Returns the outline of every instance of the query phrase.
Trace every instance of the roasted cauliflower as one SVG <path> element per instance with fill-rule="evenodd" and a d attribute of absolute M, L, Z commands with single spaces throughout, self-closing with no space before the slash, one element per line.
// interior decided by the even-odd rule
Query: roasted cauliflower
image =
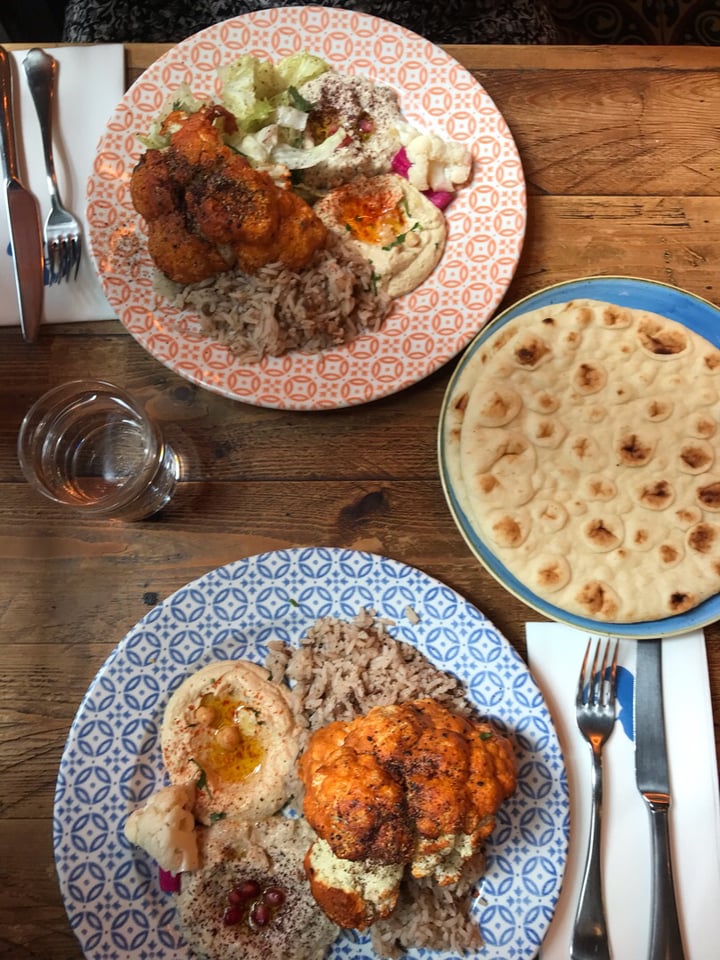
<path fill-rule="evenodd" d="M 180 785 L 172 785 L 162 788 L 151 795 L 145 805 L 133 811 L 125 822 L 125 836 L 131 843 L 141 847 L 157 862 L 161 869 L 174 874 L 198 869 L 199 863 L 198 845 L 194 817 L 192 812 L 196 790 L 194 783 Z"/>
<path fill-rule="evenodd" d="M 235 118 L 220 105 L 205 105 L 192 115 L 176 110 L 164 120 L 171 139 L 168 147 L 147 150 L 133 170 L 130 182 L 130 195 L 135 210 L 147 221 L 148 251 L 157 269 L 179 285 L 195 283 L 237 267 L 250 274 L 268 264 L 278 262 L 295 271 L 307 266 L 318 249 L 324 247 L 327 231 L 308 204 L 289 189 L 278 187 L 269 173 L 257 169 L 225 143 L 224 134 L 235 131 Z"/>
<path fill-rule="evenodd" d="M 298 767 L 305 790 L 303 813 L 320 838 L 306 856 L 306 869 L 316 899 L 337 924 L 361 929 L 393 911 L 402 874 L 407 868 L 415 878 L 430 877 L 442 885 L 453 883 L 493 829 L 498 806 L 515 790 L 516 778 L 511 744 L 489 724 L 459 716 L 430 698 L 397 705 L 377 707 L 351 722 L 336 721 L 312 734 Z"/>

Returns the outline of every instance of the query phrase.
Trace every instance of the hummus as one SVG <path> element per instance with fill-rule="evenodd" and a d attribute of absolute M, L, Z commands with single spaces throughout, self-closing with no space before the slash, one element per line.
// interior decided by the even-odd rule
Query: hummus
<path fill-rule="evenodd" d="M 315 835 L 305 821 L 277 816 L 255 824 L 240 824 L 223 821 L 200 833 L 201 866 L 199 870 L 184 875 L 176 904 L 182 931 L 189 945 L 197 956 L 214 960 L 322 960 L 339 931 L 314 900 L 304 872 L 303 858 Z"/>
<path fill-rule="evenodd" d="M 302 172 L 302 184 L 322 191 L 349 181 L 360 175 L 370 176 L 389 169 L 390 162 L 401 146 L 397 128 L 404 120 L 396 92 L 391 88 L 377 84 L 361 76 L 350 76 L 330 70 L 301 87 L 300 94 L 311 106 L 305 132 L 306 146 L 316 145 L 341 128 L 345 131 L 345 139 L 329 158 Z"/>
<path fill-rule="evenodd" d="M 177 784 L 194 783 L 196 787 L 195 817 L 207 824 L 223 815 L 250 820 L 262 819 L 277 811 L 287 799 L 286 779 L 293 767 L 298 748 L 295 723 L 287 689 L 270 681 L 266 669 L 247 661 L 221 661 L 206 666 L 183 682 L 170 699 L 165 710 L 161 734 L 163 758 L 171 782 Z"/>
<path fill-rule="evenodd" d="M 391 173 L 368 178 L 362 177 L 331 191 L 314 206 L 315 212 L 327 227 L 372 263 L 379 287 L 393 298 L 409 293 L 423 282 L 435 268 L 443 253 L 447 233 L 444 215 L 433 203 L 401 176 Z"/>

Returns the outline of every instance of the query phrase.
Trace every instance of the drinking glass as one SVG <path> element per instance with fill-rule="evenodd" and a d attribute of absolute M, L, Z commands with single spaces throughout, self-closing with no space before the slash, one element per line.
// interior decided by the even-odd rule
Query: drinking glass
<path fill-rule="evenodd" d="M 103 380 L 76 380 L 51 389 L 37 400 L 24 417 L 18 436 L 18 458 L 25 477 L 34 488 L 53 501 L 71 508 L 87 516 L 128 521 L 143 519 L 157 512 L 171 500 L 179 474 L 179 461 L 171 447 L 166 443 L 156 422 L 148 415 L 140 402 L 122 388 Z"/>

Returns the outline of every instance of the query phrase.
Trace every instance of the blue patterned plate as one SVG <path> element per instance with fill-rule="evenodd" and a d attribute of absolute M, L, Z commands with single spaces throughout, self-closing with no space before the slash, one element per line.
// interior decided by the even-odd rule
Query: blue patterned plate
<path fill-rule="evenodd" d="M 451 589 L 414 568 L 371 554 L 332 548 L 299 548 L 251 557 L 213 571 L 186 586 L 149 612 L 114 649 L 89 689 L 74 720 L 60 766 L 54 809 L 54 849 L 60 884 L 70 922 L 88 960 L 190 960 L 191 954 L 174 924 L 172 897 L 159 892 L 154 863 L 124 840 L 123 826 L 127 814 L 164 783 L 159 734 L 163 711 L 170 694 L 184 678 L 211 660 L 231 658 L 264 659 L 271 638 L 294 644 L 317 618 L 329 615 L 349 620 L 363 606 L 393 620 L 392 635 L 416 646 L 440 667 L 464 679 L 472 702 L 509 732 L 516 746 L 519 772 L 518 790 L 500 811 L 488 851 L 488 866 L 475 909 L 486 945 L 475 955 L 486 960 L 533 958 L 554 912 L 566 863 L 569 817 L 567 784 L 561 749 L 546 705 L 521 658 L 483 615 Z M 343 934 L 329 953 L 331 959 L 373 957 L 367 936 Z M 409 957 L 430 957 L 430 951 L 416 950 Z M 408 619 L 408 606 L 418 615 L 417 624 Z"/>

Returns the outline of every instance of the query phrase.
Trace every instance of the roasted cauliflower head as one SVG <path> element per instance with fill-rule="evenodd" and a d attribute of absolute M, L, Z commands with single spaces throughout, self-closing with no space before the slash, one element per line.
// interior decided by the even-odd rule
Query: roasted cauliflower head
<path fill-rule="evenodd" d="M 510 742 L 489 724 L 459 716 L 430 698 L 376 708 L 350 722 L 337 721 L 313 733 L 299 762 L 299 774 L 305 788 L 303 814 L 320 838 L 306 856 L 306 871 L 316 899 L 337 924 L 360 929 L 393 912 L 401 879 L 407 868 L 415 878 L 430 877 L 443 886 L 458 881 L 464 864 L 475 854 L 492 831 L 499 806 L 516 788 L 516 775 Z"/>
<path fill-rule="evenodd" d="M 130 177 L 130 196 L 135 210 L 147 221 L 148 251 L 156 267 L 174 282 L 184 285 L 199 282 L 237 267 L 250 274 L 269 264 L 280 262 L 293 271 L 307 267 L 316 251 L 325 245 L 327 230 L 312 208 L 291 190 L 277 185 L 269 173 L 253 168 L 249 162 L 226 144 L 224 134 L 236 131 L 236 119 L 221 105 L 205 105 L 192 115 L 175 110 L 164 121 L 171 138 L 167 147 L 145 151 Z"/>

